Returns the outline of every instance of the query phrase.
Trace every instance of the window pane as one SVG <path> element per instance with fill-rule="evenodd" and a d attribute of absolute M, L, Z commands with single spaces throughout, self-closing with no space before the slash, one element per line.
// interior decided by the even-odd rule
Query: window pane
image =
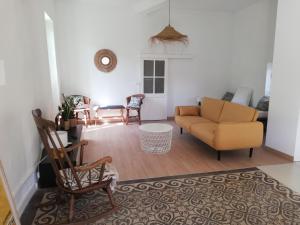
<path fill-rule="evenodd" d="M 154 61 L 152 60 L 144 60 L 144 76 L 154 76 Z"/>
<path fill-rule="evenodd" d="M 155 61 L 155 76 L 164 76 L 165 74 L 165 61 L 159 60 L 161 61 Z"/>
<path fill-rule="evenodd" d="M 144 93 L 153 93 L 153 78 L 144 78 Z"/>
<path fill-rule="evenodd" d="M 156 78 L 155 81 L 155 93 L 164 93 L 164 78 Z"/>

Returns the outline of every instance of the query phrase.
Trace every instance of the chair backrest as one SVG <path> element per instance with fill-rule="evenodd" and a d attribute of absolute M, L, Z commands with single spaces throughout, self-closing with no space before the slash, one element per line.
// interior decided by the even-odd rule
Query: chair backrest
<path fill-rule="evenodd" d="M 127 106 L 129 104 L 132 97 L 137 97 L 141 99 L 140 103 L 140 107 L 143 103 L 143 99 L 145 98 L 145 95 L 143 94 L 137 94 L 129 96 L 126 98 L 127 102 Z"/>
<path fill-rule="evenodd" d="M 67 178 L 71 176 L 69 176 L 63 168 L 69 167 L 74 178 L 74 182 L 76 182 L 78 187 L 82 188 L 80 181 L 72 163 L 64 147 L 56 130 L 56 127 L 54 122 L 42 118 L 42 113 L 40 109 L 36 109 L 32 111 L 33 117 L 36 125 L 43 144 L 45 149 L 46 150 L 53 169 L 56 175 L 57 180 L 59 185 L 63 187 L 68 187 L 71 191 L 71 181 Z M 67 183 L 65 186 L 65 181 Z"/>

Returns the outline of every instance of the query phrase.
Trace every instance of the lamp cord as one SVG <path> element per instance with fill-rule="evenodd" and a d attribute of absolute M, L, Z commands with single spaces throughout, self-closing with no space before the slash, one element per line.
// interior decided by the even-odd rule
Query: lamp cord
<path fill-rule="evenodd" d="M 169 1 L 169 25 L 170 27 L 170 22 L 171 12 L 171 8 L 170 10 L 171 6 L 170 0 Z"/>

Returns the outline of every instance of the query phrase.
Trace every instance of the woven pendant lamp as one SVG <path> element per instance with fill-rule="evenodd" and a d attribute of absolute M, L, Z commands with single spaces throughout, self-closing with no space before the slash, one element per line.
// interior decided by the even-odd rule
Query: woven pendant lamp
<path fill-rule="evenodd" d="M 170 0 L 169 1 L 169 25 L 164 28 L 161 32 L 156 35 L 151 37 L 150 39 L 152 43 L 157 42 L 155 41 L 166 42 L 181 42 L 185 44 L 189 43 L 188 42 L 188 36 L 181 33 L 175 30 L 175 28 L 170 25 L 171 9 Z"/>

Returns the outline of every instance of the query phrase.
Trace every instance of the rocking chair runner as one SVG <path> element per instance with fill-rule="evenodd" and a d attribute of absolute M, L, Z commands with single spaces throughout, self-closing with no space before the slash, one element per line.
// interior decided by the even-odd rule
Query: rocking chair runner
<path fill-rule="evenodd" d="M 51 121 L 42 118 L 42 114 L 40 108 L 32 111 L 33 116 L 39 133 L 48 155 L 53 169 L 56 175 L 56 179 L 59 190 L 70 195 L 69 221 L 72 221 L 74 213 L 74 204 L 75 196 L 96 190 L 103 189 L 107 194 L 112 208 L 104 214 L 97 216 L 97 218 L 91 218 L 89 222 L 94 221 L 116 210 L 117 208 L 112 196 L 111 184 L 116 181 L 113 178 L 113 173 L 110 174 L 109 167 L 106 163 L 112 163 L 112 158 L 108 156 L 88 165 L 82 165 L 83 154 L 84 146 L 87 145 L 87 141 L 82 141 L 78 144 L 67 148 L 64 147 L 56 131 L 55 123 Z M 78 147 L 81 147 L 80 158 L 80 166 L 73 166 L 73 165 L 68 155 L 68 152 L 72 151 Z"/>

